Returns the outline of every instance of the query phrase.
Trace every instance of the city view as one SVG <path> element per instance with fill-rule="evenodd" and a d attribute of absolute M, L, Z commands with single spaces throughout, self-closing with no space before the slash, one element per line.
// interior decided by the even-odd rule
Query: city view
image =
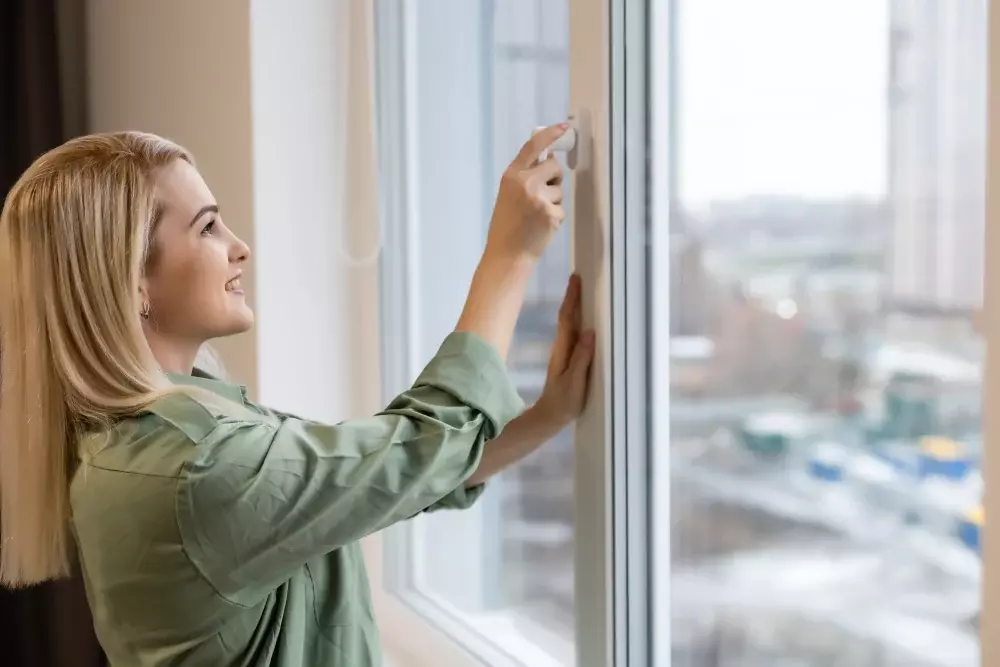
<path fill-rule="evenodd" d="M 670 521 L 673 665 L 681 667 L 972 667 L 979 664 L 982 504 L 981 374 L 983 349 L 976 321 L 982 303 L 986 108 L 986 0 L 895 0 L 884 2 L 677 0 L 677 63 L 653 63 L 651 76 L 677 77 L 676 193 L 669 220 L 649 220 L 670 229 L 669 295 L 670 338 L 651 342 L 670 347 L 670 402 L 648 406 L 654 419 L 670 419 L 669 449 L 671 502 Z M 572 433 L 565 433 L 508 474 L 496 494 L 500 508 L 499 607 L 570 642 L 574 633 Z M 547 30 L 566 18 L 566 2 L 515 2 L 522 17 L 534 6 L 537 30 L 513 28 L 502 3 L 482 3 L 492 29 L 494 178 L 531 126 L 555 120 L 569 104 L 566 41 Z M 511 353 L 512 370 L 529 402 L 540 390 L 557 307 L 570 266 L 569 236 L 563 233 L 539 271 Z M 750 175 L 712 192 L 712 174 L 734 173 L 736 159 Z M 787 155 L 796 162 L 773 167 L 771 185 L 753 169 L 759 155 L 761 172 Z M 742 86 L 738 100 L 712 91 Z M 758 55 L 775 44 L 800 51 Z M 730 121 L 746 104 L 752 121 Z M 768 146 L 769 155 L 747 153 L 747 146 Z"/>

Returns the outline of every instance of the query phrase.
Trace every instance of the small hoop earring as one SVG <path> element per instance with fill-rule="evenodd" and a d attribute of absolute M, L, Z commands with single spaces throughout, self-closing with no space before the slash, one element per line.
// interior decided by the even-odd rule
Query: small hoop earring
<path fill-rule="evenodd" d="M 151 311 L 151 307 L 149 303 L 145 301 L 142 306 L 140 313 L 141 318 L 145 320 L 149 320 Z"/>

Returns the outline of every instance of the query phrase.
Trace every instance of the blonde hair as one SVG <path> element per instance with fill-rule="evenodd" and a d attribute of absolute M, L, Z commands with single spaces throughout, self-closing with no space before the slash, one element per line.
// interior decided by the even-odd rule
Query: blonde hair
<path fill-rule="evenodd" d="M 157 169 L 177 160 L 193 161 L 185 149 L 154 135 L 133 132 L 92 135 L 74 139 L 38 158 L 8 193 L 0 219 L 0 581 L 7 586 L 29 585 L 68 574 L 70 558 L 68 484 L 75 467 L 77 442 L 82 434 L 138 412 L 170 388 L 158 367 L 142 331 L 140 283 L 157 217 L 153 178 Z"/>

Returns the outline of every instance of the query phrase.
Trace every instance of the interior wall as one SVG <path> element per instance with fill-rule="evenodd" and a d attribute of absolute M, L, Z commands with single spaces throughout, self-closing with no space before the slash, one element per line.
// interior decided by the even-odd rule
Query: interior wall
<path fill-rule="evenodd" d="M 250 6 L 249 2 L 188 0 L 90 0 L 84 8 L 87 92 L 84 112 L 87 131 L 141 130 L 159 134 L 188 148 L 217 199 L 228 226 L 253 248 L 254 242 L 250 44 Z M 256 332 L 252 332 L 214 343 L 231 375 L 255 389 L 257 382 Z M 254 303 L 256 273 L 252 265 L 242 277 L 250 302 Z M 74 0 L 62 0 L 72 14 Z"/>
<path fill-rule="evenodd" d="M 246 384 L 257 399 L 272 407 L 331 422 L 376 411 L 380 393 L 378 315 L 378 221 L 372 79 L 374 75 L 371 3 L 363 1 L 300 0 L 293 11 L 271 0 L 86 0 L 86 117 L 88 131 L 138 129 L 158 133 L 188 147 L 221 206 L 226 223 L 252 247 L 251 265 L 243 280 L 258 319 L 253 332 L 215 343 L 230 377 Z"/>
<path fill-rule="evenodd" d="M 361 1 L 302 0 L 292 12 L 283 3 L 258 0 L 250 3 L 254 164 L 258 291 L 258 373 L 262 402 L 329 422 L 372 413 L 378 396 L 378 225 L 373 110 L 371 35 L 371 2 Z"/>

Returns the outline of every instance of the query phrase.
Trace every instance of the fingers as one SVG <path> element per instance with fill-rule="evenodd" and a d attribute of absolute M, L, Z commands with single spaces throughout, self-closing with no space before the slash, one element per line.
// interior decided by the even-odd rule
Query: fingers
<path fill-rule="evenodd" d="M 563 189 L 559 186 L 545 186 L 541 194 L 543 198 L 547 201 L 557 205 L 562 205 L 564 196 Z"/>
<path fill-rule="evenodd" d="M 569 370 L 571 358 L 578 341 L 578 337 L 575 331 L 560 328 L 554 341 L 550 355 L 548 371 L 548 377 L 554 378 L 562 376 Z"/>
<path fill-rule="evenodd" d="M 578 341 L 579 327 L 580 295 L 581 291 L 579 276 L 574 274 L 570 278 L 563 301 L 560 307 L 557 332 L 550 356 L 550 363 L 549 368 L 550 374 L 561 375 L 569 369 L 571 357 Z"/>
<path fill-rule="evenodd" d="M 544 202 L 543 207 L 544 212 L 548 220 L 549 225 L 553 228 L 558 227 L 564 220 L 566 216 L 564 208 L 559 204 L 553 204 L 548 202 Z"/>
<path fill-rule="evenodd" d="M 571 389 L 574 395 L 575 402 L 582 411 L 589 386 L 589 371 L 593 360 L 595 349 L 595 331 L 587 330 L 581 333 L 573 351 L 568 370 Z"/>
<path fill-rule="evenodd" d="M 569 279 L 564 297 L 559 312 L 559 326 L 568 328 L 572 330 L 578 330 L 580 321 L 582 284 L 579 274 L 572 274 Z"/>
<path fill-rule="evenodd" d="M 559 160 L 554 156 L 550 155 L 547 159 L 532 167 L 528 170 L 529 178 L 534 181 L 551 185 L 561 185 L 563 176 L 563 167 Z"/>
<path fill-rule="evenodd" d="M 561 183 L 562 179 L 562 166 L 555 157 L 551 157 L 542 163 L 517 174 L 514 178 L 523 185 L 537 211 L 545 214 L 550 225 L 554 227 L 559 225 L 565 218 L 565 212 L 562 206 L 564 195 Z"/>
<path fill-rule="evenodd" d="M 548 127 L 533 135 L 522 147 L 515 161 L 521 168 L 530 168 L 538 159 L 543 151 L 547 148 L 557 139 L 565 133 L 569 126 L 568 123 L 560 123 Z"/>
<path fill-rule="evenodd" d="M 546 206 L 551 223 L 557 224 L 563 221 L 565 217 L 565 212 L 562 206 L 564 196 L 564 192 L 561 184 L 562 180 L 562 167 L 556 158 L 552 157 L 533 169 L 533 173 L 528 178 L 532 180 L 537 179 L 537 183 L 545 183 L 545 185 L 537 186 L 537 197 L 551 206 Z"/>

